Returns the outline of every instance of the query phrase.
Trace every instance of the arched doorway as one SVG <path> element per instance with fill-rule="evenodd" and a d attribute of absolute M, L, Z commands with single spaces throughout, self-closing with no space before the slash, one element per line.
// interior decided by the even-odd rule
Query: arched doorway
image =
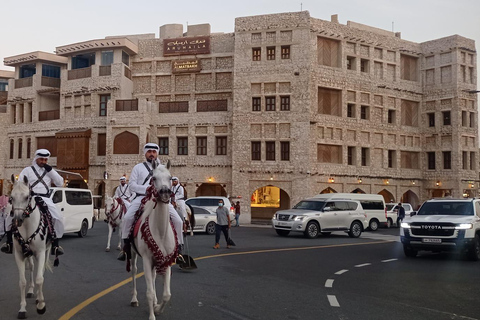
<path fill-rule="evenodd" d="M 361 189 L 359 188 L 357 188 L 354 190 L 350 192 L 353 193 L 364 194 L 367 192 L 365 192 Z"/>
<path fill-rule="evenodd" d="M 220 196 L 227 197 L 227 193 L 224 187 L 226 185 L 222 185 L 217 183 L 202 183 L 197 189 L 195 195 L 196 196 Z"/>
<path fill-rule="evenodd" d="M 252 219 L 271 219 L 276 211 L 281 210 L 290 209 L 290 198 L 288 194 L 283 190 L 277 187 L 270 185 L 258 188 L 254 191 L 251 196 L 251 215 Z"/>
<path fill-rule="evenodd" d="M 104 202 L 105 186 L 105 182 L 103 181 L 97 181 L 97 186 L 95 190 L 94 204 L 94 208 L 97 209 L 103 208 L 105 206 Z"/>
<path fill-rule="evenodd" d="M 420 204 L 420 202 L 419 198 L 413 191 L 409 190 L 403 194 L 401 199 L 400 202 L 405 203 L 410 203 L 414 209 L 418 208 Z"/>
<path fill-rule="evenodd" d="M 320 194 L 331 193 L 337 193 L 337 191 L 330 187 L 327 187 L 327 188 L 321 191 Z"/>
<path fill-rule="evenodd" d="M 382 189 L 378 194 L 382 195 L 384 198 L 385 203 L 394 203 L 396 202 L 395 198 L 392 193 L 385 189 Z"/>

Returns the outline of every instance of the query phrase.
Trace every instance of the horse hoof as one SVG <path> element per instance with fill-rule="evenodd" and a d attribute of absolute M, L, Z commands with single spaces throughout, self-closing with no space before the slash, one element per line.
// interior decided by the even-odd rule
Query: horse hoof
<path fill-rule="evenodd" d="M 106 252 L 110 252 L 110 248 L 106 248 L 105 250 Z"/>
<path fill-rule="evenodd" d="M 33 298 L 34 296 L 34 294 L 32 293 L 27 293 L 26 298 Z"/>
<path fill-rule="evenodd" d="M 117 250 L 121 250 L 122 248 L 123 247 L 119 246 L 118 245 Z"/>
<path fill-rule="evenodd" d="M 41 309 L 37 309 L 37 313 L 40 314 L 44 314 L 46 311 L 46 305 L 45 307 Z"/>
<path fill-rule="evenodd" d="M 131 306 L 134 307 L 138 307 L 139 305 L 138 301 L 134 302 L 131 302 Z"/>
<path fill-rule="evenodd" d="M 26 316 L 26 312 L 19 312 L 17 318 L 20 319 L 24 319 L 28 318 Z"/>
<path fill-rule="evenodd" d="M 157 304 L 157 305 L 154 306 L 154 312 L 155 316 L 159 316 L 161 313 L 161 306 Z"/>

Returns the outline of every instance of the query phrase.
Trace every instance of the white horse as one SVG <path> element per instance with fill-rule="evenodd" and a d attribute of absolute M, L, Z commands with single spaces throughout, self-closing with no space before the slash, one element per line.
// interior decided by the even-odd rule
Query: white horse
<path fill-rule="evenodd" d="M 143 259 L 144 274 L 147 288 L 147 298 L 149 306 L 149 320 L 154 320 L 156 315 L 160 314 L 164 309 L 171 297 L 170 287 L 171 273 L 171 267 L 177 256 L 177 243 L 176 236 L 170 221 L 169 208 L 169 203 L 171 192 L 171 176 L 169 171 L 170 165 L 169 160 L 166 166 L 160 165 L 154 169 L 150 186 L 140 208 L 143 212 L 138 233 L 134 239 L 135 250 L 132 250 L 132 278 L 133 286 L 131 304 L 133 306 L 138 306 L 136 285 L 137 265 L 137 258 L 139 254 Z M 163 293 L 162 302 L 158 304 L 155 285 L 156 273 L 160 273 L 163 277 Z"/>
<path fill-rule="evenodd" d="M 49 255 L 51 247 L 51 241 L 47 243 L 48 225 L 48 221 L 44 220 L 41 215 L 34 198 L 30 194 L 30 190 L 27 178 L 22 181 L 16 182 L 12 174 L 12 182 L 14 185 L 11 195 L 13 218 L 13 224 L 12 229 L 14 237 L 14 253 L 16 262 L 19 272 L 19 283 L 21 295 L 20 309 L 18 313 L 18 319 L 26 319 L 26 297 L 25 290 L 27 282 L 25 274 L 27 266 L 31 268 L 30 274 L 33 276 L 34 265 L 32 257 L 35 259 L 36 269 L 35 283 L 36 289 L 37 313 L 44 314 L 46 310 L 46 306 L 43 292 L 44 274 L 45 268 L 51 269 L 51 263 L 49 259 Z M 29 297 L 33 295 L 33 291 L 30 287 L 28 293 Z"/>
<path fill-rule="evenodd" d="M 109 252 L 110 250 L 110 243 L 112 235 L 117 227 L 119 232 L 119 240 L 117 250 L 121 250 L 122 232 L 122 227 L 121 227 L 123 215 L 125 214 L 126 210 L 125 204 L 118 198 L 114 198 L 107 196 L 105 202 L 105 212 L 108 222 L 109 231 L 106 250 L 104 251 Z"/>

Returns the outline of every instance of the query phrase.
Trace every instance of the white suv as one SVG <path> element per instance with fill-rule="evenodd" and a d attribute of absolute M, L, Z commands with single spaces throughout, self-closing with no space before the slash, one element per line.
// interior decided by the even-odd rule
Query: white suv
<path fill-rule="evenodd" d="M 406 217 L 401 224 L 401 241 L 403 244 L 404 252 L 407 257 L 415 257 L 420 250 L 432 251 L 436 252 L 443 251 L 458 251 L 466 253 L 469 259 L 475 261 L 480 260 L 480 199 L 445 199 L 435 199 L 426 201 L 421 207 L 418 212 L 414 212 L 412 217 Z"/>
<path fill-rule="evenodd" d="M 350 237 L 358 238 L 367 226 L 368 228 L 368 223 L 366 219 L 366 214 L 358 200 L 340 199 L 328 200 L 316 198 L 310 198 L 301 201 L 291 209 L 278 211 L 275 214 L 272 220 L 272 225 L 279 236 L 286 236 L 291 232 L 303 232 L 306 238 L 316 238 L 319 234 L 328 235 L 334 231 L 344 231 L 348 233 Z"/>

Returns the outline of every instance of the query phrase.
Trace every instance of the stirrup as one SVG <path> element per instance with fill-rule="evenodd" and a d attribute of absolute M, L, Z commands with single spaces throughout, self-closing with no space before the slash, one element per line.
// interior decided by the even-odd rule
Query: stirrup
<path fill-rule="evenodd" d="M 127 256 L 126 252 L 122 250 L 119 255 L 118 254 L 117 260 L 121 261 L 125 261 L 126 260 L 126 256 Z"/>
<path fill-rule="evenodd" d="M 183 264 L 187 263 L 186 262 L 184 258 L 181 254 L 179 254 L 176 259 L 175 263 L 178 265 Z"/>
<path fill-rule="evenodd" d="M 63 255 L 64 253 L 64 251 L 62 247 L 60 246 L 53 247 L 52 245 L 51 251 L 51 255 L 57 255 L 55 256 Z"/>
<path fill-rule="evenodd" d="M 5 253 L 8 254 L 12 254 L 13 250 L 13 244 L 9 243 L 5 243 L 0 249 L 0 251 Z"/>

